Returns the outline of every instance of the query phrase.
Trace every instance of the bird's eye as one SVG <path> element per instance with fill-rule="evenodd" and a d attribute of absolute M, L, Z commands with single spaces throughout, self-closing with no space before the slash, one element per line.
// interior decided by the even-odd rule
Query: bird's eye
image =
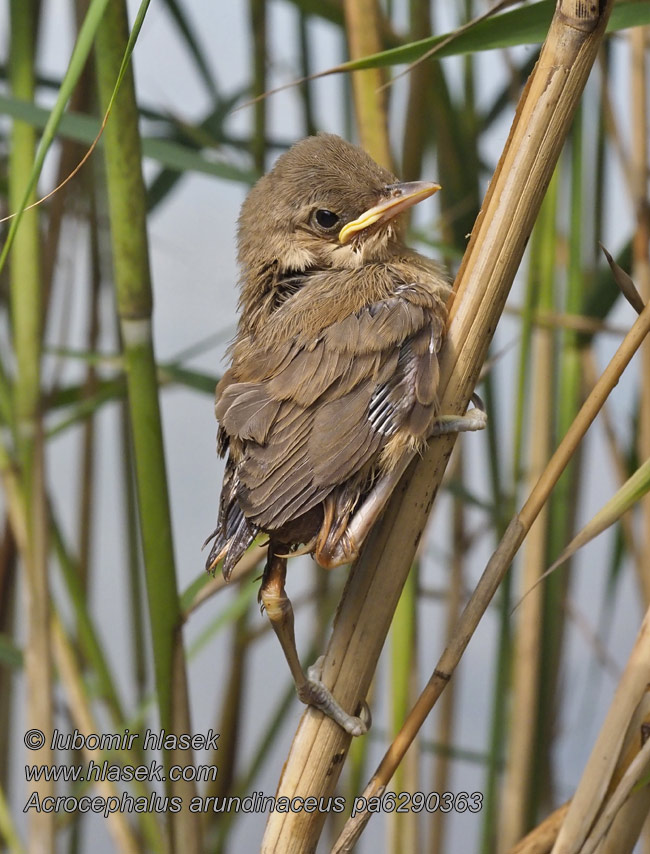
<path fill-rule="evenodd" d="M 338 223 L 339 219 L 338 215 L 326 209 L 318 209 L 315 214 L 315 218 L 318 225 L 322 228 L 327 229 L 331 229 Z"/>

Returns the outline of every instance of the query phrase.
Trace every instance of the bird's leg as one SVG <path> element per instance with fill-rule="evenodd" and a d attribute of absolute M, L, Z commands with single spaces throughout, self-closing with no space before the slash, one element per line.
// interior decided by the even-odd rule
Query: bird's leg
<path fill-rule="evenodd" d="M 390 496 L 416 453 L 409 451 L 404 454 L 402 458 L 394 468 L 380 476 L 350 521 L 344 534 L 333 546 L 325 540 L 322 544 L 317 543 L 314 553 L 315 560 L 324 568 L 333 568 L 356 559 L 360 549 L 373 526 L 382 512 Z M 485 428 L 487 417 L 481 400 L 475 393 L 471 399 L 475 406 L 463 416 L 437 416 L 428 438 L 433 438 L 444 434 L 479 430 Z"/>
<path fill-rule="evenodd" d="M 285 591 L 286 558 L 276 554 L 276 548 L 283 552 L 287 552 L 289 547 L 271 541 L 269 545 L 269 553 L 258 598 L 267 614 L 277 637 L 281 645 L 291 672 L 299 699 L 304 703 L 315 707 L 331 718 L 347 732 L 356 736 L 366 733 L 370 724 L 369 713 L 359 717 L 350 715 L 344 711 L 320 680 L 322 667 L 322 657 L 310 669 L 306 677 L 299 660 L 295 640 L 293 611 L 291 603 Z"/>

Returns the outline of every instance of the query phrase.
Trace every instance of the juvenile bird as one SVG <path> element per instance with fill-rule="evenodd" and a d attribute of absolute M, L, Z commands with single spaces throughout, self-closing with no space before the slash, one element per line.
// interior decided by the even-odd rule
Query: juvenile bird
<path fill-rule="evenodd" d="M 284 590 L 287 556 L 301 544 L 326 569 L 353 560 L 408 463 L 431 436 L 445 432 L 481 429 L 486 419 L 478 407 L 457 418 L 437 413 L 438 353 L 443 342 L 449 286 L 436 264 L 405 246 L 397 215 L 439 190 L 438 183 L 401 183 L 360 149 L 333 135 L 321 134 L 296 143 L 252 189 L 241 210 L 238 235 L 241 274 L 240 321 L 230 352 L 232 363 L 215 390 L 219 454 L 227 457 L 217 526 L 206 568 L 213 570 L 222 559 L 225 578 L 260 531 L 269 536 L 269 549 L 259 597 L 284 650 L 300 699 L 321 709 L 353 735 L 367 731 L 367 718 L 346 714 L 321 682 L 316 669 L 304 674 L 296 651 L 291 604 Z"/>

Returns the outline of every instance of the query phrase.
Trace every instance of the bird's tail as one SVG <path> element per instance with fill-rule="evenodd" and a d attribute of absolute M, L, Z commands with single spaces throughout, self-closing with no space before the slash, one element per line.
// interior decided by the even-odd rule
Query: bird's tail
<path fill-rule="evenodd" d="M 220 518 L 216 529 L 206 540 L 202 547 L 213 541 L 209 555 L 206 562 L 206 571 L 215 572 L 218 564 L 223 559 L 222 573 L 227 582 L 230 578 L 234 567 L 254 540 L 258 532 L 258 528 L 247 520 L 239 506 L 235 504 L 231 508 L 225 519 Z"/>

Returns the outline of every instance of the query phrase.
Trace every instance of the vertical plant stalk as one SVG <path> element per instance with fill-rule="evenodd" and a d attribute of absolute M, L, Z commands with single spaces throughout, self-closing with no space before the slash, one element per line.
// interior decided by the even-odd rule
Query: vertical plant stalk
<path fill-rule="evenodd" d="M 16 611 L 17 573 L 18 556 L 15 537 L 8 517 L 6 516 L 0 529 L 0 633 L 8 638 L 13 637 Z M 13 668 L 8 662 L 0 663 L 0 790 L 8 787 L 10 766 L 9 761 L 12 750 L 11 735 L 15 732 L 12 725 L 13 715 L 12 688 L 14 676 Z"/>
<path fill-rule="evenodd" d="M 23 538 L 14 530 L 21 552 L 26 578 L 28 636 L 25 651 L 27 691 L 27 727 L 44 731 L 46 744 L 38 752 L 38 763 L 50 765 L 55 761 L 49 745 L 53 724 L 53 714 L 51 690 L 52 670 L 50 634 L 44 478 L 44 444 L 41 417 L 40 371 L 42 324 L 42 295 L 38 211 L 25 211 L 14 241 L 10 272 L 12 331 L 16 361 L 13 407 L 20 482 L 20 494 L 26 534 Z M 11 27 L 10 79 L 13 95 L 28 101 L 33 101 L 35 82 L 34 53 L 37 25 L 37 4 L 32 0 L 11 0 Z M 26 123 L 14 121 L 12 131 L 9 176 L 9 202 L 12 210 L 19 210 L 28 185 L 36 153 L 35 130 Z M 55 814 L 33 809 L 29 814 L 28 851 L 32 854 L 53 854 L 55 845 Z M 31 787 L 41 799 L 54 794 L 54 784 L 41 779 Z M 36 200 L 32 192 L 29 202 Z"/>
<path fill-rule="evenodd" d="M 470 132 L 477 122 L 474 105 L 470 102 L 461 107 L 453 99 L 443 65 L 439 62 L 421 65 L 428 70 L 428 88 L 426 92 L 429 112 L 424 114 L 435 141 L 438 173 L 445 190 L 440 196 L 442 215 L 442 239 L 462 252 L 467 246 L 467 234 L 471 232 L 479 209 L 480 199 L 480 160 L 477 149 L 478 139 L 476 134 Z"/>
<path fill-rule="evenodd" d="M 219 772 L 216 780 L 210 782 L 205 790 L 207 797 L 214 796 L 219 800 L 232 794 L 236 768 L 241 761 L 236 749 L 241 743 L 240 737 L 243 720 L 243 706 L 248 665 L 249 641 L 248 633 L 249 623 L 249 609 L 247 608 L 232 624 L 230 647 L 226 656 L 228 663 L 228 670 L 223 671 L 223 690 L 217 724 L 217 730 L 220 734 L 220 746 L 217 753 L 213 752 L 207 762 L 219 766 Z M 205 817 L 206 826 L 213 824 L 218 818 L 207 813 Z"/>
<path fill-rule="evenodd" d="M 0 832 L 6 843 L 11 854 L 26 854 L 21 838 L 15 825 L 10 811 L 8 802 L 4 792 L 4 787 L 0 786 Z"/>
<path fill-rule="evenodd" d="M 605 30 L 613 2 L 587 7 L 578 0 L 560 0 L 538 63 L 524 91 L 506 147 L 493 178 L 457 278 L 446 345 L 441 357 L 440 400 L 443 413 L 465 412 L 494 331 Z M 392 615 L 454 443 L 454 437 L 444 437 L 432 443 L 423 458 L 409 468 L 390 501 L 381 523 L 374 527 L 362 555 L 352 569 L 323 665 L 323 680 L 344 708 L 354 709 L 366 694 Z M 351 737 L 313 708 L 303 715 L 280 780 L 278 796 L 325 796 L 334 790 Z M 273 814 L 269 818 L 261 850 L 285 854 L 315 850 L 325 815 Z M 417 731 L 413 727 L 395 742 L 365 792 L 382 792 L 394 768 L 394 757 L 401 757 Z M 357 838 L 370 814 L 364 813 L 347 838 L 339 840 L 334 850 L 342 851 Z M 521 544 L 525 530 L 517 517 L 507 540 Z M 413 726 L 421 725 L 429 706 L 422 703 Z M 449 678 L 444 672 L 432 681 L 446 684 Z"/>
<path fill-rule="evenodd" d="M 513 664 L 507 768 L 504 783 L 498 850 L 506 850 L 519 839 L 527 829 L 533 767 L 538 731 L 538 713 L 544 596 L 544 588 L 538 585 L 524 600 L 518 609 L 516 634 L 513 645 Z M 531 385 L 534 390 L 530 430 L 529 489 L 533 488 L 548 462 L 552 448 L 554 333 L 552 329 L 538 326 L 533 330 L 532 341 L 533 372 Z M 534 256 L 542 269 L 532 271 L 542 277 L 539 306 L 543 309 L 552 310 L 555 267 L 556 217 L 558 174 L 557 169 L 545 199 L 536 230 Z M 545 506 L 532 526 L 524 550 L 521 582 L 522 594 L 534 587 L 547 567 L 548 506 Z"/>
<path fill-rule="evenodd" d="M 262 97 L 266 90 L 267 13 L 266 0 L 250 0 L 250 20 L 253 45 L 253 88 L 252 95 L 256 100 L 254 106 L 254 131 L 251 138 L 251 144 L 254 163 L 256 168 L 261 175 L 265 170 L 266 142 L 266 113 L 268 98 Z"/>
<path fill-rule="evenodd" d="M 135 464 L 136 482 L 143 548 L 160 728 L 172 733 L 191 732 L 186 671 L 173 549 L 172 533 L 156 370 L 152 337 L 152 297 L 146 225 L 146 197 L 141 168 L 141 147 L 132 68 L 128 68 L 104 134 L 107 181 L 116 300 L 123 345 Z M 128 33 L 125 2 L 116 0 L 108 5 L 96 38 L 96 62 L 100 99 L 103 109 L 109 103 L 125 51 Z M 184 810 L 169 815 L 172 850 L 199 854 L 201 849 L 199 817 L 188 812 L 187 806 L 195 791 L 195 785 L 181 781 L 170 781 L 167 773 L 167 793 L 183 798 Z M 188 753 L 171 749 L 163 751 L 163 763 L 167 771 L 172 764 L 188 765 Z"/>
<path fill-rule="evenodd" d="M 495 509 L 495 528 L 500 539 L 504 535 L 509 518 L 515 513 L 518 492 L 523 487 L 522 478 L 524 442 L 524 433 L 527 426 L 526 414 L 530 395 L 530 359 L 534 317 L 539 299 L 539 290 L 535 267 L 538 239 L 534 230 L 531 242 L 530 260 L 528 269 L 525 303 L 521 313 L 519 353 L 512 418 L 514 433 L 511 450 L 512 484 L 507 495 L 501 483 L 503 479 L 503 457 L 499 429 L 497 399 L 493 374 L 489 371 L 484 382 L 485 403 L 490 414 L 487 430 L 493 501 Z M 509 691 L 511 684 L 513 632 L 512 627 L 512 575 L 507 572 L 500 586 L 498 607 L 499 625 L 495 659 L 492 665 L 493 670 L 490 732 L 488 746 L 488 759 L 482 791 L 484 798 L 481 820 L 480 854 L 491 854 L 495 847 L 498 831 L 503 759 L 508 729 Z"/>
<path fill-rule="evenodd" d="M 431 67 L 430 63 L 418 63 L 411 71 L 408 81 L 409 86 L 406 117 L 404 126 L 402 167 L 400 176 L 402 180 L 408 181 L 417 180 L 420 176 L 425 143 L 428 129 L 427 100 L 430 93 Z M 414 41 L 431 36 L 431 12 L 429 0 L 411 0 L 409 5 L 410 17 L 410 25 L 409 40 Z"/>
<path fill-rule="evenodd" d="M 137 501 L 135 493 L 133 450 L 128 414 L 128 402 L 122 399 L 119 405 L 118 445 L 122 462 L 121 469 L 121 484 L 123 499 L 122 523 L 126 532 L 126 544 L 130 627 L 132 662 L 130 667 L 138 703 L 143 704 L 147 690 L 147 655 L 143 619 L 145 615 L 143 581 L 141 563 Z"/>
<path fill-rule="evenodd" d="M 300 53 L 300 77 L 304 80 L 299 89 L 303 107 L 303 127 L 305 136 L 315 135 L 317 131 L 317 126 L 314 114 L 313 85 L 310 79 L 311 71 L 308 22 L 309 17 L 306 11 L 298 8 L 297 36 Z"/>
<path fill-rule="evenodd" d="M 86 150 L 77 142 L 63 138 L 60 142 L 60 154 L 54 186 L 60 188 L 48 201 L 47 231 L 44 236 L 42 265 L 43 271 L 43 327 L 46 325 L 56 270 L 62 227 L 71 199 L 84 183 L 82 178 L 78 177 L 66 182 L 66 178 L 74 171 Z M 80 77 L 71 97 L 69 107 L 70 112 L 88 113 L 92 109 L 89 99 L 92 89 L 93 75 L 90 74 L 90 69 L 87 65 L 84 72 Z M 83 20 L 82 0 L 78 0 L 75 4 L 77 30 L 81 27 Z"/>
<path fill-rule="evenodd" d="M 361 144 L 376 161 L 388 169 L 393 170 L 388 133 L 386 99 L 386 91 L 381 88 L 383 82 L 382 69 L 367 69 L 353 72 L 352 79 L 355 109 Z M 350 58 L 357 59 L 380 51 L 382 47 L 380 36 L 378 0 L 345 0 L 344 5 L 345 19 Z"/>
<path fill-rule="evenodd" d="M 54 653 L 59 674 L 66 693 L 66 700 L 75 726 L 85 733 L 98 733 L 97 721 L 93 718 L 88 700 L 84 690 L 84 682 L 75 657 L 74 651 L 59 619 L 55 616 L 52 622 L 52 636 Z M 118 810 L 107 818 L 108 829 L 120 854 L 137 854 L 141 850 L 134 832 L 126 816 Z M 103 780 L 96 783 L 99 793 L 106 799 L 120 796 L 120 791 L 113 781 Z M 108 754 L 84 749 L 79 760 L 88 763 L 91 759 L 99 764 Z"/>
<path fill-rule="evenodd" d="M 399 731 L 402 722 L 417 696 L 418 650 L 418 607 L 417 596 L 420 571 L 419 561 L 417 557 L 402 590 L 390 631 L 391 663 L 388 677 L 391 738 Z M 409 810 L 389 814 L 386 818 L 388 835 L 387 854 L 409 851 L 420 851 L 423 845 L 419 835 L 420 818 L 417 812 Z M 398 792 L 416 792 L 422 787 L 418 786 L 420 757 L 419 744 L 412 747 L 396 775 L 396 788 Z"/>
<path fill-rule="evenodd" d="M 80 453 L 79 500 L 79 568 L 84 588 L 88 590 L 93 529 L 95 470 L 95 419 L 92 415 L 83 426 L 82 448 Z M 87 174 L 85 183 L 90 210 L 88 223 L 89 232 L 90 265 L 89 288 L 89 312 L 87 326 L 87 348 L 90 353 L 95 350 L 100 332 L 99 305 L 101 278 L 96 196 L 93 174 Z M 87 366 L 83 395 L 90 398 L 96 391 L 98 385 L 96 367 L 92 363 Z"/>
<path fill-rule="evenodd" d="M 498 413 L 491 372 L 485 379 L 485 398 L 490 418 L 487 426 L 492 476 L 494 501 L 495 506 L 502 508 L 497 517 L 498 538 L 503 536 L 510 517 L 515 513 L 518 493 L 523 489 L 523 456 L 528 422 L 526 417 L 531 389 L 531 357 L 534 320 L 538 310 L 539 294 L 538 257 L 541 250 L 540 225 L 532 234 L 525 300 L 521 315 L 519 356 L 517 369 L 516 392 L 512 417 L 514 428 L 511 457 L 512 484 L 507 502 L 501 502 L 502 489 L 497 488 L 499 465 L 498 450 L 500 443 L 494 415 Z M 512 575 L 508 572 L 501 583 L 499 595 L 499 634 L 496 659 L 493 665 L 492 702 L 488 763 L 483 787 L 484 799 L 481 834 L 481 854 L 491 854 L 495 847 L 498 831 L 503 759 L 508 731 L 509 697 L 511 683 L 513 635 L 512 624 Z"/>
<path fill-rule="evenodd" d="M 567 564 L 562 572 L 552 574 L 544 583 L 544 609 L 542 633 L 541 688 L 539 696 L 537 727 L 537 750 L 530 777 L 529 822 L 535 819 L 534 805 L 555 803 L 553 752 L 554 742 L 558 729 L 558 709 L 561 690 L 562 659 L 566 629 L 567 599 L 571 575 L 571 566 Z M 581 105 L 572 128 L 569 224 L 569 247 L 564 305 L 557 307 L 568 314 L 579 315 L 591 282 L 585 269 L 584 236 L 588 219 L 585 215 L 585 200 L 582 177 L 588 152 L 583 145 L 583 125 L 588 111 Z M 566 328 L 556 335 L 556 342 L 561 344 L 557 358 L 554 427 L 557 436 L 565 435 L 576 417 L 582 402 L 582 363 L 578 333 Z M 580 447 L 560 477 L 551 497 L 548 510 L 547 555 L 549 562 L 555 559 L 573 535 L 579 493 L 582 451 Z M 596 174 L 595 163 L 589 174 Z"/>
<path fill-rule="evenodd" d="M 464 499 L 456 496 L 453 500 L 452 520 L 453 528 L 452 538 L 453 552 L 447 594 L 447 607 L 445 619 L 445 644 L 450 641 L 461 610 L 463 591 L 463 569 L 466 551 L 466 527 Z M 435 734 L 433 739 L 442 749 L 435 759 L 433 778 L 430 791 L 440 793 L 450 790 L 450 782 L 452 769 L 451 750 L 453 744 L 456 703 L 456 685 L 451 683 L 441 700 Z M 449 823 L 448 816 L 438 809 L 432 813 L 429 823 L 430 835 L 428 851 L 432 854 L 443 854 L 447 849 L 445 845 L 447 827 Z M 462 484 L 466 483 L 464 462 L 461 445 L 456 450 L 453 463 L 453 477 Z"/>
<path fill-rule="evenodd" d="M 631 105 L 633 197 L 636 219 L 636 228 L 633 239 L 633 253 L 632 276 L 644 301 L 650 301 L 650 204 L 647 191 L 649 172 L 648 154 L 647 150 L 649 127 L 647 108 L 648 89 L 647 84 L 646 46 L 649 27 L 636 27 L 630 33 L 632 67 L 631 72 L 632 101 Z M 638 451 L 639 460 L 644 461 L 650 457 L 650 340 L 642 345 L 641 354 Z M 641 499 L 641 510 L 643 518 L 640 567 L 643 574 L 643 586 L 645 591 L 650 591 L 650 494 Z"/>

